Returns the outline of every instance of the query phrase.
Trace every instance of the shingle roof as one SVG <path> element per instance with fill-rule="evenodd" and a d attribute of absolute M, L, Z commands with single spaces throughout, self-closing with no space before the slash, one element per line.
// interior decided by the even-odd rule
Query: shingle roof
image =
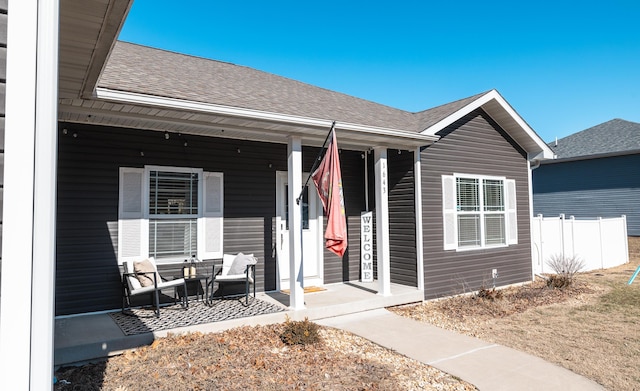
<path fill-rule="evenodd" d="M 487 91 L 467 98 L 465 98 L 429 109 L 416 113 L 415 113 L 420 129 L 419 131 L 426 129 L 435 124 L 444 118 L 456 112 L 489 92 Z"/>
<path fill-rule="evenodd" d="M 112 89 L 235 107 L 315 118 L 323 118 L 359 124 L 397 129 L 415 129 L 415 119 L 411 113 L 300 82 L 243 66 L 156 49 L 123 42 L 117 42 L 100 80 L 98 86 Z"/>
<path fill-rule="evenodd" d="M 446 117 L 485 93 L 417 113 L 413 113 L 398 109 L 243 66 L 117 41 L 97 86 L 115 90 L 138 93 L 255 110 L 314 118 L 331 119 L 348 123 L 418 132 Z"/>
<path fill-rule="evenodd" d="M 640 123 L 631 122 L 620 119 L 614 119 L 603 123 L 558 140 L 556 147 L 555 142 L 548 143 L 558 158 L 567 158 L 625 152 L 625 151 L 640 150 Z"/>

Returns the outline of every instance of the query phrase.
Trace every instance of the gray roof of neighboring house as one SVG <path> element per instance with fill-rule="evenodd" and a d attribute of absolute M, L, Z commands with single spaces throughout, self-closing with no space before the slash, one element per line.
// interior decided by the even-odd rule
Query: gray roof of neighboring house
<path fill-rule="evenodd" d="M 626 151 L 640 150 L 640 123 L 631 122 L 620 119 L 614 119 L 603 123 L 558 140 L 557 145 L 553 142 L 548 144 L 559 159 L 570 158 L 582 156 L 622 153 Z"/>
<path fill-rule="evenodd" d="M 413 113 L 380 104 L 243 66 L 117 41 L 98 83 L 99 87 L 122 91 L 138 93 L 269 112 L 333 120 L 361 125 L 420 132 L 482 96 L 486 92 L 420 112 Z"/>

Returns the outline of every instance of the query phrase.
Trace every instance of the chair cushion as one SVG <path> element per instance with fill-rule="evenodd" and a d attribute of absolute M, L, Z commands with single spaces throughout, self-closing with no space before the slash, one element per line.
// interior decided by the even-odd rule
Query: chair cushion
<path fill-rule="evenodd" d="M 158 283 L 158 289 L 170 288 L 183 285 L 185 281 L 183 278 L 173 280 L 165 281 L 161 282 L 163 283 Z M 152 283 L 152 285 L 146 287 L 142 287 L 130 292 L 131 296 L 155 291 L 155 287 Z"/>
<path fill-rule="evenodd" d="M 158 284 L 162 282 L 161 276 L 157 273 L 155 265 L 148 259 L 146 259 L 142 261 L 136 261 L 133 265 L 135 273 L 146 273 L 144 274 L 137 274 L 136 276 L 140 283 L 142 287 L 152 286 L 154 285 L 153 272 L 157 276 L 155 277 Z"/>
<path fill-rule="evenodd" d="M 230 275 L 244 274 L 246 270 L 247 265 L 251 264 L 255 264 L 255 260 L 252 254 L 247 254 L 239 253 L 235 258 L 227 274 Z"/>
<path fill-rule="evenodd" d="M 230 269 L 233 262 L 237 255 L 229 254 L 223 254 L 223 262 L 222 266 L 221 275 L 227 275 Z"/>

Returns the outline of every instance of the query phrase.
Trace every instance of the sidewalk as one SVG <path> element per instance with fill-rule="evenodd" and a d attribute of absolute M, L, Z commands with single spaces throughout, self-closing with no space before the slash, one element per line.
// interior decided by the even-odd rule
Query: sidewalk
<path fill-rule="evenodd" d="M 502 346 L 452 332 L 430 325 L 396 315 L 384 309 L 367 311 L 318 320 L 316 323 L 349 331 L 413 359 L 420 361 L 446 372 L 472 384 L 482 390 L 581 390 L 605 390 L 602 386 L 584 377 L 534 356 Z"/>

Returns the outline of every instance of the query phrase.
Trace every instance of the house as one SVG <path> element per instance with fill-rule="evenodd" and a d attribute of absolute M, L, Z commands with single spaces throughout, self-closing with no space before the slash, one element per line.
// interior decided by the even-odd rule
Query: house
<path fill-rule="evenodd" d="M 533 171 L 534 213 L 553 216 L 563 214 L 577 218 L 616 217 L 626 215 L 628 236 L 640 236 L 640 206 L 638 202 L 640 198 L 640 124 L 620 119 L 613 119 L 606 122 L 568 136 L 550 144 L 558 159 L 542 161 L 539 167 Z"/>
<path fill-rule="evenodd" d="M 554 154 L 498 92 L 492 90 L 414 114 L 237 65 L 116 41 L 132 0 L 60 0 L 59 14 L 56 0 L 11 2 L 8 35 L 5 149 L 4 207 L 0 320 L 0 370 L 26 387 L 41 389 L 49 385 L 52 365 L 53 317 L 118 309 L 121 301 L 120 274 L 122 261 L 130 257 L 155 256 L 165 273 L 178 273 L 185 255 L 196 253 L 206 268 L 224 253 L 246 252 L 258 256 L 257 289 L 267 291 L 290 287 L 292 310 L 304 308 L 303 285 L 343 283 L 360 279 L 361 211 L 374 211 L 374 269 L 379 295 L 391 295 L 391 283 L 415 287 L 427 299 L 478 289 L 495 277 L 499 286 L 531 280 L 531 167 Z M 323 214 L 313 189 L 303 195 L 303 208 L 293 207 L 333 121 L 339 143 L 350 248 L 342 259 L 323 249 Z M 16 344 L 27 347 L 18 353 L 8 347 Z"/>

